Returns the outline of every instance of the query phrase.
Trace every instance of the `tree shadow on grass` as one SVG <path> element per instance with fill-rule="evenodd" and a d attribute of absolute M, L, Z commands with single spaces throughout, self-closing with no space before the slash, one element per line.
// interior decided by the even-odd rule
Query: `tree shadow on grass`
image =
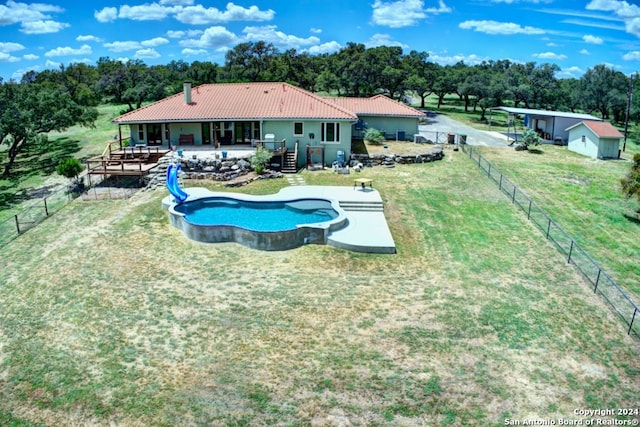
<path fill-rule="evenodd" d="M 637 215 L 634 216 L 626 214 L 626 213 L 622 215 L 631 223 L 633 223 L 637 225 L 640 225 L 640 212 L 638 212 Z"/>
<path fill-rule="evenodd" d="M 536 154 L 540 155 L 546 153 L 543 150 L 535 148 L 529 148 L 527 151 L 532 154 Z"/>
<path fill-rule="evenodd" d="M 66 137 L 61 137 L 54 140 L 40 143 L 32 143 L 26 146 L 17 156 L 9 175 L 0 180 L 0 209 L 6 209 L 16 204 L 32 198 L 38 198 L 41 194 L 49 192 L 50 188 L 39 183 L 43 179 L 55 173 L 57 165 L 62 158 L 71 157 L 80 150 L 80 141 Z M 9 159 L 5 150 L 0 155 L 0 173 Z M 21 186 L 25 187 L 20 190 L 15 190 Z M 35 183 L 29 186 L 31 180 Z"/>

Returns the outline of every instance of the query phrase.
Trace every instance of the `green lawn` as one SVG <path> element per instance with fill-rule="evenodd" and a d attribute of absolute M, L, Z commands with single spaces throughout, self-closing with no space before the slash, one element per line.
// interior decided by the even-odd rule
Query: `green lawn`
<path fill-rule="evenodd" d="M 101 154 L 109 142 L 113 141 L 118 132 L 117 126 L 111 123 L 112 119 L 118 116 L 124 107 L 115 105 L 101 105 L 98 109 L 99 115 L 94 128 L 86 128 L 78 126 L 74 126 L 63 132 L 53 132 L 49 134 L 47 143 L 27 146 L 24 151 L 19 154 L 11 174 L 7 179 L 0 179 L 0 221 L 11 212 L 18 211 L 32 203 L 34 189 L 54 189 L 67 182 L 67 179 L 57 175 L 55 169 L 60 159 L 67 157 L 75 157 L 84 161 L 89 157 Z M 0 167 L 4 167 L 7 159 L 7 145 L 0 145 Z"/>
<path fill-rule="evenodd" d="M 358 254 L 315 244 L 284 252 L 260 252 L 235 244 L 204 245 L 188 240 L 170 224 L 159 203 L 167 191 L 142 192 L 129 200 L 75 202 L 0 250 L 4 273 L 0 279 L 0 421 L 10 425 L 243 426 L 281 425 L 454 426 L 500 426 L 508 419 L 572 419 L 575 409 L 636 407 L 640 390 L 640 343 L 626 334 L 626 328 L 574 270 L 462 153 L 447 150 L 445 159 L 437 163 L 366 169 L 361 176 L 372 177 L 385 202 L 385 212 L 399 252 L 395 255 Z M 352 185 L 353 177 L 326 172 L 302 172 L 307 184 Z M 258 181 L 238 190 L 265 194 L 287 184 L 285 180 Z"/>
<path fill-rule="evenodd" d="M 625 199 L 621 192 L 620 179 L 629 172 L 631 163 L 627 161 L 608 161 L 594 160 L 569 151 L 566 147 L 544 145 L 539 147 L 538 154 L 501 149 L 480 148 L 481 154 L 510 179 L 540 206 L 586 250 L 635 300 L 636 304 L 640 303 L 640 234 L 640 219 L 635 211 L 639 207 L 636 199 Z M 628 152 L 624 157 L 629 158 Z"/>

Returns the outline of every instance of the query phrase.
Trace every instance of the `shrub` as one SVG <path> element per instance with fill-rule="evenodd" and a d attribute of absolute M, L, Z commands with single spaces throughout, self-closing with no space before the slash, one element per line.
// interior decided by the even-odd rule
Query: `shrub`
<path fill-rule="evenodd" d="M 516 151 L 524 150 L 528 150 L 532 146 L 536 146 L 540 144 L 540 140 L 539 136 L 533 129 L 527 128 L 522 134 L 522 139 L 518 143 L 516 147 Z"/>
<path fill-rule="evenodd" d="M 78 159 L 74 158 L 63 158 L 59 163 L 56 169 L 58 174 L 66 177 L 66 178 L 78 180 L 78 176 L 80 172 L 84 169 L 82 163 Z"/>
<path fill-rule="evenodd" d="M 364 141 L 371 144 L 378 145 L 382 144 L 385 140 L 385 138 L 381 131 L 378 130 L 373 128 L 370 128 L 365 131 L 364 137 Z"/>
<path fill-rule="evenodd" d="M 635 196 L 640 203 L 640 153 L 635 153 L 633 159 L 633 163 L 629 172 L 625 177 L 621 179 L 622 191 L 626 198 L 631 198 Z M 640 215 L 640 208 L 636 212 Z"/>
<path fill-rule="evenodd" d="M 270 161 L 272 156 L 270 152 L 263 147 L 257 147 L 255 154 L 251 157 L 250 161 L 251 165 L 256 173 L 261 174 L 263 173 L 267 165 Z"/>

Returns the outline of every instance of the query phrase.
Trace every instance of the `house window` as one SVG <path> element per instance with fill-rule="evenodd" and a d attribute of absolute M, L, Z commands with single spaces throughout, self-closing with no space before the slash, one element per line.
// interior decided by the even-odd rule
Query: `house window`
<path fill-rule="evenodd" d="M 301 122 L 294 122 L 294 136 L 303 136 L 304 134 L 303 123 Z"/>
<path fill-rule="evenodd" d="M 144 134 L 144 126 L 143 124 L 139 124 L 138 127 L 138 141 L 140 142 L 144 142 L 145 139 Z"/>
<path fill-rule="evenodd" d="M 586 143 L 586 137 L 587 136 L 583 135 L 581 137 L 581 142 Z"/>
<path fill-rule="evenodd" d="M 328 143 L 340 143 L 340 123 L 322 123 L 321 132 L 322 130 L 321 138 L 321 142 Z"/>

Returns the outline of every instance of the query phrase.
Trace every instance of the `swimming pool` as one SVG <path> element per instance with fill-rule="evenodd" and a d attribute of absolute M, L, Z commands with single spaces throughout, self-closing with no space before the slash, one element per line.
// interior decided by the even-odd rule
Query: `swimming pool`
<path fill-rule="evenodd" d="M 185 220 L 195 225 L 210 226 L 219 226 L 224 225 L 240 227 L 249 230 L 265 232 L 274 232 L 292 230 L 301 225 L 319 223 L 332 220 L 338 216 L 338 212 L 333 208 L 330 201 L 319 199 L 302 199 L 287 201 L 256 201 L 240 200 L 229 197 L 211 197 L 180 204 L 175 207 L 175 211 L 185 215 Z"/>
<path fill-rule="evenodd" d="M 326 244 L 329 234 L 333 231 L 344 228 L 348 222 L 346 214 L 335 200 L 320 198 L 284 198 L 280 195 L 256 196 L 238 193 L 215 193 L 205 189 L 189 188 L 189 199 L 179 204 L 169 198 L 163 202 L 169 213 L 171 224 L 180 229 L 190 239 L 207 243 L 236 242 L 251 248 L 272 251 L 292 249 L 307 244 Z"/>

